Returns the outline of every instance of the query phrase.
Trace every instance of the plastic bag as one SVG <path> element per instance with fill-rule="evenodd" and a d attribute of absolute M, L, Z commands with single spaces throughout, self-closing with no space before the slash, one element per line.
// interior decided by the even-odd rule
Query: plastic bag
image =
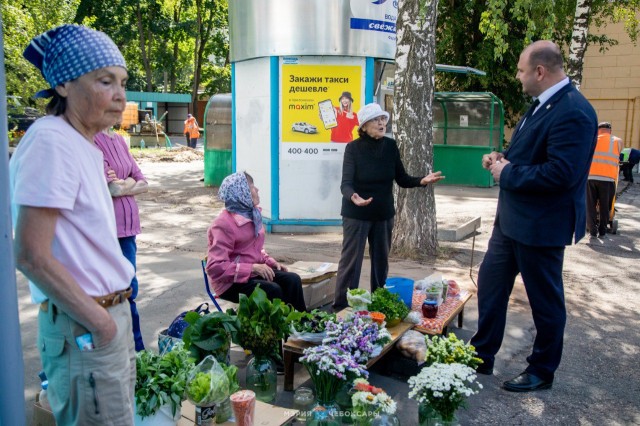
<path fill-rule="evenodd" d="M 229 380 L 224 370 L 212 355 L 208 355 L 191 371 L 187 380 L 187 398 L 194 404 L 198 406 L 205 406 L 222 403 L 229 395 Z"/>
<path fill-rule="evenodd" d="M 403 356 L 415 360 L 420 365 L 425 362 L 427 346 L 424 334 L 414 330 L 409 330 L 400 338 L 396 344 L 396 348 L 400 351 Z"/>
<path fill-rule="evenodd" d="M 355 312 L 360 311 L 367 310 L 368 306 L 371 302 L 371 295 L 368 291 L 360 289 L 356 289 L 354 290 L 349 290 L 347 293 L 347 300 L 348 304 Z"/>
<path fill-rule="evenodd" d="M 290 338 L 309 342 L 319 344 L 321 344 L 323 339 L 326 337 L 326 332 L 313 333 L 311 332 L 298 332 L 292 324 L 290 328 L 291 335 L 290 333 Z"/>

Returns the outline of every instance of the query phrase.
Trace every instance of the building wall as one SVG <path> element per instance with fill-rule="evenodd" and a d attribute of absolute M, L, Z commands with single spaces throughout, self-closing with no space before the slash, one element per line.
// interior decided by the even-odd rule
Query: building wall
<path fill-rule="evenodd" d="M 623 24 L 609 24 L 605 27 L 589 29 L 594 34 L 606 34 L 611 38 L 617 40 L 620 44 L 611 47 L 606 51 L 601 53 L 597 46 L 592 45 L 586 50 L 581 91 L 590 101 L 598 113 L 598 121 L 611 121 L 614 135 L 622 138 L 626 147 L 640 148 L 640 45 L 635 46 L 624 30 Z"/>

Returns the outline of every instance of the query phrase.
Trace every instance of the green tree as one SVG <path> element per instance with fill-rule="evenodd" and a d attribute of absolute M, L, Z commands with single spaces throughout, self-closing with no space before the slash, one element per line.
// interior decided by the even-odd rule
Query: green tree
<path fill-rule="evenodd" d="M 437 89 L 443 91 L 491 91 L 503 100 L 506 110 L 507 124 L 514 125 L 528 103 L 515 76 L 515 72 L 519 54 L 525 46 L 534 40 L 546 38 L 556 41 L 561 47 L 568 49 L 571 43 L 577 2 L 573 0 L 449 0 L 440 2 L 439 9 L 438 43 L 436 56 L 439 63 L 471 66 L 487 72 L 486 77 L 460 75 L 439 73 L 436 77 Z M 608 20 L 625 22 L 628 34 L 635 40 L 638 27 L 636 15 L 639 0 L 627 0 L 612 2 L 605 0 L 591 0 L 590 12 L 584 17 L 588 25 L 594 24 L 600 26 Z M 617 42 L 604 35 L 587 35 L 585 48 L 594 44 L 603 49 Z"/>
<path fill-rule="evenodd" d="M 37 102 L 31 97 L 40 90 L 48 88 L 47 84 L 37 69 L 21 55 L 32 38 L 47 30 L 67 22 L 71 22 L 75 14 L 79 0 L 63 1 L 33 0 L 16 0 L 12 1 L 1 0 L 3 19 L 4 46 L 6 85 L 7 95 L 13 95 L 22 96 L 25 103 L 43 108 L 46 102 L 41 100 Z"/>
<path fill-rule="evenodd" d="M 435 63 L 437 10 L 438 0 L 400 0 L 398 7 L 396 63 L 393 130 L 401 156 L 407 170 L 416 175 L 426 175 L 433 167 L 433 110 Z M 414 257 L 417 253 L 435 255 L 438 247 L 434 190 L 432 184 L 423 189 L 414 190 L 409 194 L 407 189 L 397 189 L 397 204 L 394 231 L 392 239 L 392 249 L 395 255 Z"/>

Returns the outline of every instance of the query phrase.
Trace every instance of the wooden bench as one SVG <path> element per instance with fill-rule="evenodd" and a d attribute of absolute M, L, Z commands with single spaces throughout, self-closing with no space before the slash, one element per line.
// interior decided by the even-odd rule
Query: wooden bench
<path fill-rule="evenodd" d="M 458 328 L 463 327 L 464 311 L 464 307 L 473 295 L 467 291 L 461 291 L 458 297 L 449 297 L 439 308 L 436 318 L 431 319 L 427 318 L 423 318 L 421 323 L 416 325 L 414 329 L 424 334 L 436 335 L 447 334 L 449 325 L 457 316 L 458 320 Z M 417 311 L 421 313 L 421 306 L 425 298 L 424 294 L 414 293 L 412 304 L 412 310 Z"/>
<path fill-rule="evenodd" d="M 291 338 L 283 345 L 284 359 L 284 391 L 293 391 L 294 371 L 294 366 L 295 362 L 299 362 L 300 357 L 303 355 L 304 350 L 310 347 L 316 346 L 316 344 Z M 391 341 L 384 346 L 381 352 L 377 357 L 370 359 L 366 366 L 369 368 L 384 356 L 404 333 L 415 326 L 411 323 L 402 322 L 393 327 L 389 327 L 388 330 L 391 335 Z M 350 312 L 350 307 L 338 313 L 338 316 L 342 316 Z"/>

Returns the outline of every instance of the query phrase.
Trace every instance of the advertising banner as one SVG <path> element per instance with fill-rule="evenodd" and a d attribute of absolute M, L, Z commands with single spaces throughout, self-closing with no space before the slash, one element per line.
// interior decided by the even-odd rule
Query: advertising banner
<path fill-rule="evenodd" d="M 333 58 L 331 63 L 325 62 L 330 58 L 284 57 L 281 60 L 281 157 L 289 159 L 304 159 L 317 158 L 329 155 L 338 155 L 341 160 L 345 144 L 358 137 L 357 132 L 358 125 L 357 112 L 363 104 L 364 88 L 364 62 L 356 58 Z"/>

